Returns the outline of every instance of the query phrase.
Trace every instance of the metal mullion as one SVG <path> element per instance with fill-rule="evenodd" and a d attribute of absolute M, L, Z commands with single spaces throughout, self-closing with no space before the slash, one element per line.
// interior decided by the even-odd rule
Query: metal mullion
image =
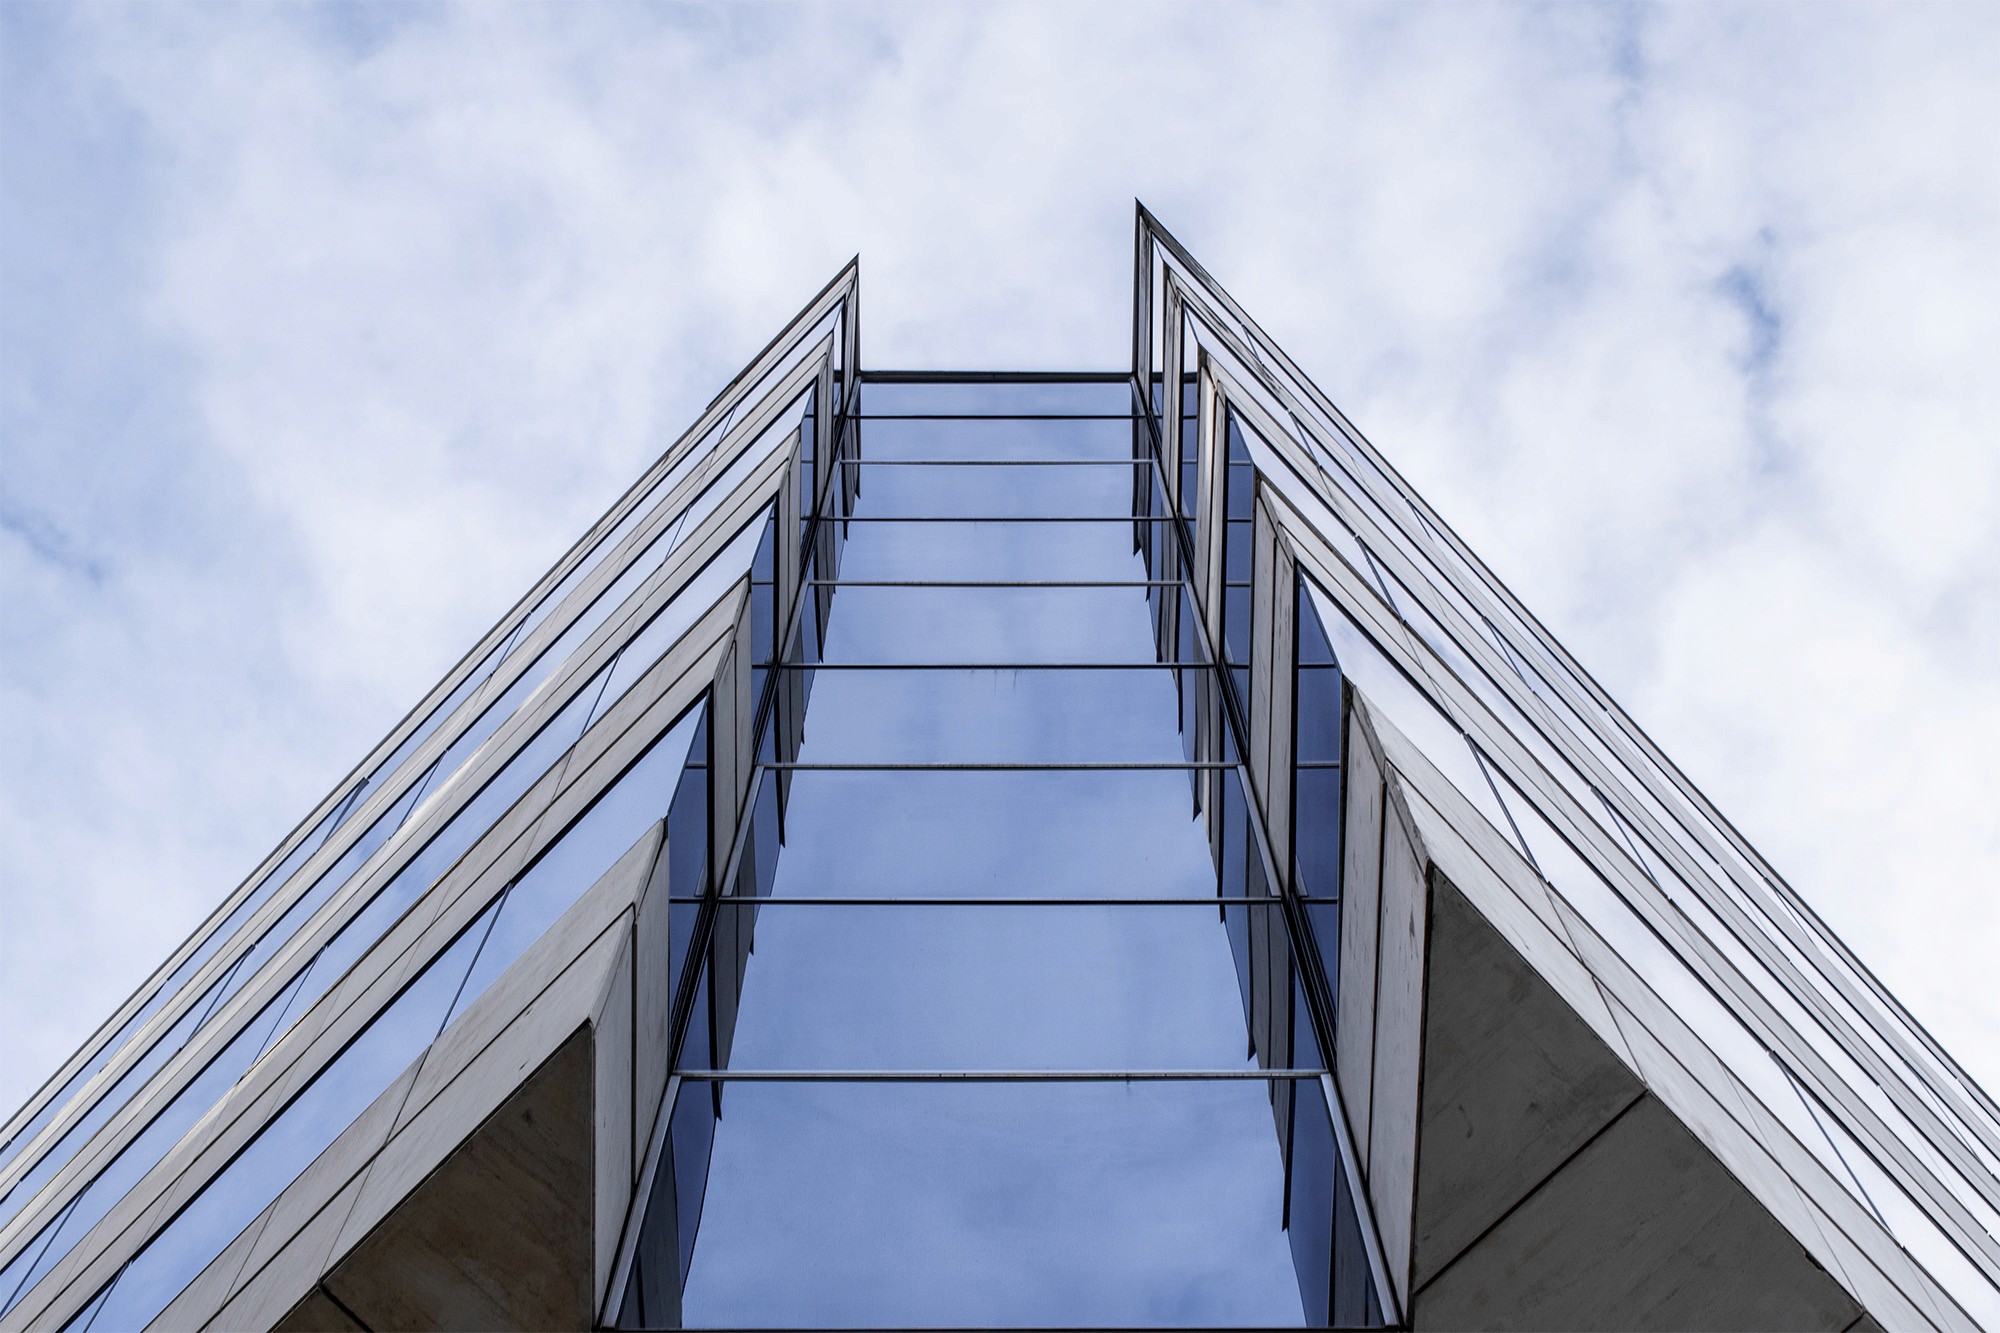
<path fill-rule="evenodd" d="M 1080 370 L 965 370 L 914 368 L 884 368 L 860 372 L 860 382 L 899 383 L 1109 383 L 1129 380 L 1131 374 L 1125 370 L 1086 371 Z"/>
<path fill-rule="evenodd" d="M 1134 419 L 1133 413 L 928 413 L 870 413 L 865 411 L 857 414 L 857 421 L 879 420 L 885 421 L 906 420 L 919 421 L 930 420 L 953 421 L 991 420 L 1000 421 L 1128 421 Z"/>
<path fill-rule="evenodd" d="M 1141 671 L 1167 669 L 1178 670 L 1207 670 L 1213 665 L 1209 661 L 1170 661 L 1094 662 L 1065 662 L 1061 661 L 1000 663 L 983 662 L 849 662 L 779 663 L 777 669 L 823 671 L 1051 671 Z"/>
<path fill-rule="evenodd" d="M 808 579 L 813 586 L 888 588 L 995 589 L 1021 588 L 1086 589 L 1111 588 L 1140 588 L 1180 586 L 1181 580 L 1140 579 L 1136 580 L 995 580 L 848 579 Z"/>
<path fill-rule="evenodd" d="M 1089 907 L 1100 906 L 1194 906 L 1211 907 L 1217 904 L 1276 905 L 1276 897 L 1205 895 L 1199 896 L 1114 898 L 1065 896 L 1022 897 L 978 896 L 878 896 L 817 896 L 761 897 L 753 900 L 727 895 L 720 900 L 723 905 L 733 902 L 762 906 L 780 903 L 808 906 L 879 907 L 979 906 Z M 705 902 L 705 898 L 682 896 L 668 898 L 668 902 L 689 904 Z"/>
<path fill-rule="evenodd" d="M 737 1069 L 677 1069 L 674 1075 L 684 1081 L 717 1083 L 738 1082 L 786 1083 L 1072 1083 L 1308 1081 L 1327 1076 L 1325 1069 L 1285 1070 L 1201 1069 L 1064 1070 L 1056 1069 L 960 1070 L 882 1070 L 848 1069 L 793 1070 Z"/>
<path fill-rule="evenodd" d="M 1147 522 L 1167 522 L 1171 516 L 1144 516 L 1133 514 L 1116 515 L 1088 515 L 1066 516 L 1044 515 L 902 515 L 854 516 L 843 521 L 851 523 L 896 524 L 926 523 L 947 524 L 987 523 L 1032 524 L 1121 524 Z"/>
<path fill-rule="evenodd" d="M 783 761 L 763 763 L 759 767 L 775 770 L 800 772 L 1056 772 L 1183 771 L 1240 767 L 1240 761 L 1187 761 L 991 761 L 935 762 L 893 761 L 815 762 Z"/>
<path fill-rule="evenodd" d="M 1138 459 L 1077 459 L 1036 457 L 1020 458 L 974 458 L 968 459 L 946 458 L 860 458 L 843 459 L 843 465 L 857 467 L 906 466 L 937 467 L 1131 467 L 1146 461 Z"/>

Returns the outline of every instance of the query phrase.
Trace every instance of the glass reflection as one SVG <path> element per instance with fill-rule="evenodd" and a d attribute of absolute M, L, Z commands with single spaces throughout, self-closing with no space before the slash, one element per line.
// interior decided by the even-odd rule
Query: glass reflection
<path fill-rule="evenodd" d="M 1210 666 L 1200 664 L 1203 645 L 1157 469 L 1133 464 L 1130 422 L 1102 437 L 1125 454 L 1119 466 L 994 467 L 990 459 L 1078 456 L 1095 423 L 869 419 L 867 480 L 861 520 L 1052 511 L 1118 520 L 1100 523 L 866 521 L 844 525 L 837 621 L 816 605 L 803 615 L 756 752 L 765 763 L 796 753 L 798 767 L 757 772 L 726 895 L 698 910 L 699 981 L 682 997 L 678 1090 L 658 1149 L 617 1318 L 622 1325 L 1093 1322 L 1298 1324 L 1309 1302 L 1319 1324 L 1340 1304 L 1340 1238 L 1361 1235 L 1340 1171 L 1290 919 L 1270 875 Z M 1109 1082 L 926 1082 L 921 1073 L 995 1069 L 1113 1071 Z M 1106 1245 L 1150 1211 L 1202 1219 L 1184 1238 Z M 1133 1082 L 1114 1071 L 1206 1071 L 1192 1082 Z M 1254 1074 L 1302 1067 L 1316 1131 L 1292 1084 Z M 811 709 L 788 715 L 785 679 L 811 680 Z M 1061 1252 L 1089 1280 L 1050 1282 L 1049 1254 Z M 878 580 L 1009 584 L 975 588 L 874 587 Z M 1110 588 L 1023 587 L 1041 579 L 1118 581 Z M 891 1281 L 872 1246 L 902 1250 Z M 980 660 L 1043 665 L 975 670 L 953 664 Z M 790 1075 L 813 1069 L 842 1081 L 798 1083 Z M 851 1081 L 868 1070 L 896 1073 L 897 1082 Z"/>

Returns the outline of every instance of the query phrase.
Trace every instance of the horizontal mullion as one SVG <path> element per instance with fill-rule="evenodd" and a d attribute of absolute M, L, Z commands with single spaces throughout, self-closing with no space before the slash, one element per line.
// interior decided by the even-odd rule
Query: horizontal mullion
<path fill-rule="evenodd" d="M 761 768 L 799 772 L 931 772 L 1148 771 L 1180 771 L 1236 769 L 1242 767 L 1240 761 L 1134 761 L 868 761 L 834 762 L 772 761 L 759 764 Z"/>
<path fill-rule="evenodd" d="M 1183 580 L 974 580 L 817 579 L 807 581 L 814 586 L 837 587 L 980 589 L 985 588 L 1070 589 L 1178 587 L 1185 586 Z"/>
<path fill-rule="evenodd" d="M 1138 419 L 1131 413 L 937 413 L 904 413 L 886 412 L 872 413 L 865 410 L 856 414 L 856 419 L 863 422 L 871 420 L 931 420 L 954 421 L 986 420 L 1003 421 L 1133 421 Z"/>
<path fill-rule="evenodd" d="M 972 515 L 962 516 L 940 515 L 886 515 L 845 517 L 837 521 L 856 524 L 931 523 L 1080 524 L 1122 524 L 1172 521 L 1171 516 L 1120 515 Z"/>
<path fill-rule="evenodd" d="M 918 661 L 908 662 L 782 662 L 779 669 L 811 672 L 853 670 L 871 671 L 928 670 L 1006 672 L 1033 671 L 1091 671 L 1095 670 L 1124 671 L 1169 669 L 1180 670 L 1209 670 L 1213 664 L 1199 661 L 1154 661 L 1135 660 L 1124 662 L 1107 661 L 1087 662 L 1052 661 L 1003 663 Z"/>
<path fill-rule="evenodd" d="M 1312 1080 L 1328 1074 L 1326 1069 L 1282 1069 L 1260 1070 L 1217 1069 L 1073 1070 L 777 1070 L 677 1069 L 674 1076 L 688 1081 L 711 1082 L 974 1083 L 1039 1082 L 1043 1083 Z"/>
<path fill-rule="evenodd" d="M 1219 894 L 1121 898 L 1063 896 L 893 896 L 889 895 L 807 896 L 799 895 L 759 897 L 734 895 L 669 897 L 668 902 L 693 905 L 715 900 L 719 905 L 763 906 L 775 904 L 864 907 L 941 906 L 1006 907 L 1186 906 L 1277 905 L 1282 901 L 1277 897 L 1224 896 Z"/>
<path fill-rule="evenodd" d="M 1119 467 L 1150 466 L 1150 459 L 993 458 L 863 458 L 840 459 L 843 466 L 854 467 Z"/>

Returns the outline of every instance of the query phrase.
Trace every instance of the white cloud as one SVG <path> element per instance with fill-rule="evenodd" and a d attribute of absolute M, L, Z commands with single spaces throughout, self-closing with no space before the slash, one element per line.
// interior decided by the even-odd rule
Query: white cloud
<path fill-rule="evenodd" d="M 1997 183 L 1988 159 L 1996 22 L 1982 9 L 1054 8 L 482 8 L 437 10 L 111 9 L 0 18 L 16 62 L 52 50 L 61 77 L 16 80 L 7 103 L 7 284 L 47 300 L 38 324 L 6 323 L 0 679 L 0 869 L 5 891 L 0 1103 L 23 1096 L 693 415 L 795 306 L 858 249 L 870 365 L 1120 365 L 1129 339 L 1130 197 L 1142 194 L 1977 1073 L 2000 1084 L 2000 1014 L 1986 981 L 2000 838 L 1987 787 L 2000 726 L 2000 468 L 1993 448 Z"/>

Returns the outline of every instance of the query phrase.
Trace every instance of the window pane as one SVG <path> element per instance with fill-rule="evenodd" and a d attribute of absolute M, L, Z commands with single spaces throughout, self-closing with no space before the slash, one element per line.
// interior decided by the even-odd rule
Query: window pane
<path fill-rule="evenodd" d="M 1132 407 L 1130 380 L 1120 378 L 1095 381 L 889 381 L 865 378 L 859 401 L 865 415 L 970 413 L 985 415 L 1015 413 L 1080 414 L 1130 414 Z"/>
<path fill-rule="evenodd" d="M 1282 1226 L 1283 1172 L 1273 1144 L 1270 1092 L 1261 1081 L 1127 1084 L 727 1084 L 685 1302 L 688 1326 L 832 1324 L 836 1326 L 1148 1324 L 1295 1326 L 1302 1321 L 1297 1283 Z"/>
<path fill-rule="evenodd" d="M 1061 1069 L 1246 1068 L 1246 1017 L 1228 941 L 1212 907 L 1197 900 L 1174 906 L 824 906 L 793 898 L 756 909 L 755 953 L 747 966 L 730 1061 L 736 1067 L 762 1069 L 1057 1068 Z M 1288 952 L 1258 957 L 1255 966 L 1292 970 Z M 718 909 L 747 919 L 752 905 L 725 899 Z M 1232 923 L 1278 908 L 1231 907 Z"/>
<path fill-rule="evenodd" d="M 1015 671 L 898 668 L 819 670 L 809 726 L 811 741 L 801 758 L 824 763 L 884 762 L 1175 762 L 1181 759 L 1174 723 L 1177 702 L 1171 673 L 1152 667 L 1104 670 L 1031 669 Z"/>
<path fill-rule="evenodd" d="M 861 586 L 838 589 L 839 617 L 829 636 L 828 652 L 835 660 L 863 663 L 928 662 L 1021 663 L 1127 662 L 1149 665 L 1155 662 L 1147 603 L 1137 588 L 926 588 Z"/>
<path fill-rule="evenodd" d="M 786 820 L 786 849 L 773 892 L 779 896 L 1211 896 L 1215 882 L 1204 833 L 1192 807 L 1185 770 L 938 772 L 805 771 L 795 774 Z"/>
<path fill-rule="evenodd" d="M 1003 516 L 1112 516 L 1130 512 L 1132 463 L 1128 460 L 1079 463 L 964 464 L 887 461 L 872 448 L 859 468 L 868 499 L 868 515 Z M 1040 422 L 1051 442 L 1049 455 L 1059 457 L 1075 448 L 1063 435 L 1084 422 Z M 941 432 L 936 438 L 957 445 L 957 433 Z"/>
<path fill-rule="evenodd" d="M 1054 580 L 1144 580 L 1143 561 L 1134 549 L 1130 522 L 902 522 L 854 523 L 841 569 L 842 577 L 855 580 L 972 580 L 995 581 Z M 864 495 L 862 517 L 872 512 L 869 498 Z"/>

